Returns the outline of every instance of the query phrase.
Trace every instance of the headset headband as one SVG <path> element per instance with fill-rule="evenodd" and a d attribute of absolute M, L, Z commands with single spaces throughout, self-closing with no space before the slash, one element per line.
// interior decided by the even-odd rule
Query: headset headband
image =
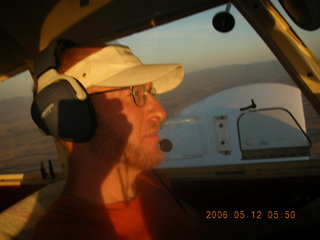
<path fill-rule="evenodd" d="M 76 142 L 83 142 L 89 140 L 95 134 L 96 128 L 96 118 L 94 109 L 86 90 L 79 81 L 69 76 L 64 75 L 57 72 L 61 62 L 60 57 L 64 50 L 75 45 L 72 41 L 64 40 L 55 41 L 43 51 L 39 55 L 34 61 L 35 73 L 38 83 L 38 89 L 31 107 L 31 114 L 34 121 L 46 134 L 54 136 L 64 140 Z"/>
<path fill-rule="evenodd" d="M 75 43 L 69 40 L 56 40 L 50 44 L 46 49 L 40 52 L 40 53 L 34 61 L 34 67 L 35 71 L 34 72 L 37 79 L 44 73 L 48 70 L 52 68 L 57 70 L 60 66 L 61 62 L 61 56 L 63 52 L 67 49 L 72 47 L 76 45 Z"/>

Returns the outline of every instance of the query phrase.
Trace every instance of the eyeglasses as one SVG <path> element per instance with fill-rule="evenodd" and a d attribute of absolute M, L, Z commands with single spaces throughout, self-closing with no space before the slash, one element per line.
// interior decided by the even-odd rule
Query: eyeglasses
<path fill-rule="evenodd" d="M 153 97 L 156 93 L 156 91 L 153 87 L 149 89 L 146 88 L 146 85 L 137 85 L 139 86 L 134 86 L 118 88 L 94 93 L 88 95 L 96 95 L 109 92 L 119 91 L 127 89 L 130 89 L 133 100 L 136 106 L 140 107 L 144 107 L 146 103 L 147 98 L 147 94 L 150 93 Z"/>

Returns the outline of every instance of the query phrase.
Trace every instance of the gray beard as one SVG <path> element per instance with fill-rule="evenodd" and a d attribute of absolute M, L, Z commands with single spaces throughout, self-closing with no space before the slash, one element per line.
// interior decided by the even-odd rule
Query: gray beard
<path fill-rule="evenodd" d="M 164 154 L 159 148 L 157 152 L 151 152 L 148 153 L 136 147 L 131 144 L 128 144 L 124 153 L 124 162 L 127 166 L 135 168 L 142 170 L 150 170 L 157 167 L 162 161 L 164 157 Z"/>
<path fill-rule="evenodd" d="M 98 159 L 105 161 L 109 161 L 108 156 L 113 156 L 114 160 L 113 164 L 120 162 L 124 163 L 126 166 L 137 169 L 144 170 L 150 170 L 158 166 L 162 161 L 164 157 L 164 153 L 158 147 L 158 151 L 152 152 L 146 152 L 142 149 L 132 144 L 127 141 L 128 137 L 123 135 L 125 135 L 113 130 L 111 127 L 104 125 L 100 130 L 96 132 L 96 135 L 93 140 L 91 145 L 91 149 Z"/>

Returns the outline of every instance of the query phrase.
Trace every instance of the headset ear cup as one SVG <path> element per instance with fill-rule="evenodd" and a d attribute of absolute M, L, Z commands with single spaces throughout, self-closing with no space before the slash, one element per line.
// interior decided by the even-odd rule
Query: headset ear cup
<path fill-rule="evenodd" d="M 36 124 L 45 134 L 50 135 L 50 132 L 47 127 L 44 123 L 41 118 L 41 115 L 39 107 L 38 108 L 37 104 L 35 100 L 32 102 L 31 109 L 31 116 L 33 120 Z"/>
<path fill-rule="evenodd" d="M 94 109 L 90 99 L 85 89 L 80 83 L 73 79 L 78 84 L 79 84 L 86 95 L 85 99 L 81 100 L 77 97 L 77 94 L 73 87 L 67 79 L 60 79 L 41 90 L 35 98 L 31 108 L 31 115 L 36 124 L 46 133 L 64 140 L 76 142 L 83 142 L 88 140 L 94 136 L 96 129 L 96 121 Z"/>

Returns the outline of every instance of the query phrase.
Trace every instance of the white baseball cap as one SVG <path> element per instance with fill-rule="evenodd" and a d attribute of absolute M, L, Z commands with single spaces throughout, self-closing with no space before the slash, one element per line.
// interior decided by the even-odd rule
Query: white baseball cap
<path fill-rule="evenodd" d="M 82 83 L 85 88 L 93 86 L 114 87 L 135 86 L 152 82 L 157 94 L 165 93 L 177 87 L 182 82 L 184 75 L 184 68 L 182 64 L 144 64 L 135 56 L 133 54 L 129 47 L 120 45 L 108 45 L 78 62 L 66 71 L 64 74 L 75 78 Z"/>

